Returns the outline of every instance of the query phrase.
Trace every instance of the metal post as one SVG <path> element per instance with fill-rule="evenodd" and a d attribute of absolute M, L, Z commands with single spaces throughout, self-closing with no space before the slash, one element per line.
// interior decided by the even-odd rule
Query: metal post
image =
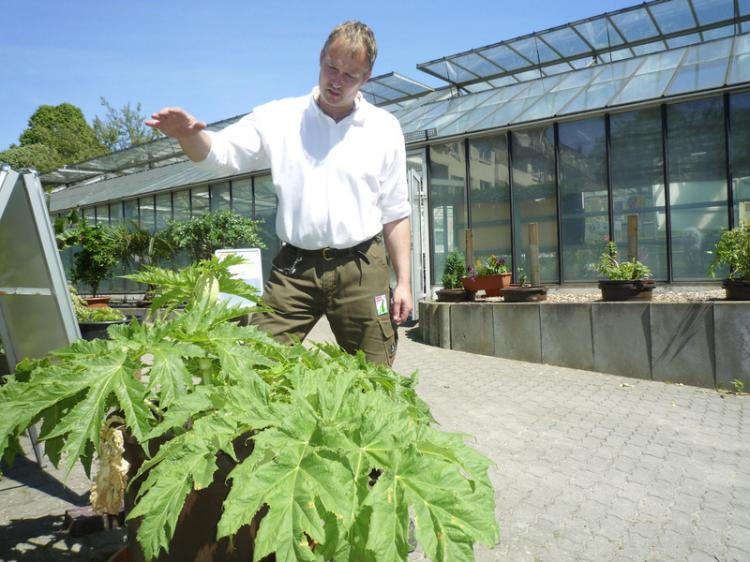
<path fill-rule="evenodd" d="M 473 243 L 473 231 L 471 228 L 466 228 L 465 232 L 466 258 L 467 264 L 471 266 L 474 262 Z"/>

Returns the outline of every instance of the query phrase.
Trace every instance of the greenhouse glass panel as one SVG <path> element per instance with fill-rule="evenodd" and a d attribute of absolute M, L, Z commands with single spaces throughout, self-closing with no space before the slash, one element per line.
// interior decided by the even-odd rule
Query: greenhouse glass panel
<path fill-rule="evenodd" d="M 731 156 L 733 175 L 734 207 L 734 225 L 740 225 L 740 217 L 739 211 L 741 202 L 750 207 L 750 134 L 750 93 L 730 95 L 731 143 Z"/>
<path fill-rule="evenodd" d="M 499 73 L 503 71 L 502 69 L 488 60 L 474 53 L 469 54 L 454 58 L 453 61 L 462 67 L 481 76 L 485 76 Z"/>
<path fill-rule="evenodd" d="M 156 231 L 166 229 L 169 220 L 172 218 L 172 193 L 160 193 L 155 196 Z"/>
<path fill-rule="evenodd" d="M 209 212 L 210 208 L 209 199 L 209 191 L 208 187 L 191 188 L 191 216 L 198 216 Z"/>
<path fill-rule="evenodd" d="M 503 76 L 503 77 L 495 79 L 489 81 L 489 84 L 497 88 L 501 88 L 513 84 L 517 84 L 517 80 L 512 76 Z"/>
<path fill-rule="evenodd" d="M 510 197 L 507 138 L 505 133 L 493 137 L 471 140 L 469 145 L 470 193 L 471 225 L 473 236 L 474 258 L 483 260 L 492 255 L 505 259 L 506 263 L 510 264 L 512 259 L 511 233 Z"/>
<path fill-rule="evenodd" d="M 638 215 L 638 259 L 650 268 L 655 279 L 662 280 L 668 278 L 667 261 L 667 238 L 665 196 L 663 165 L 663 150 L 661 110 L 656 108 L 614 114 L 610 116 L 611 172 L 614 240 L 622 253 L 626 255 L 628 246 L 627 235 L 628 215 Z"/>
<path fill-rule="evenodd" d="M 735 84 L 743 82 L 750 81 L 750 54 L 743 54 L 738 56 L 733 57 L 730 70 L 727 81 L 727 84 Z"/>
<path fill-rule="evenodd" d="M 478 75 L 470 72 L 462 68 L 455 64 L 451 61 L 445 61 L 445 67 L 447 71 L 448 81 L 454 82 L 458 82 L 469 81 L 477 78 Z"/>
<path fill-rule="evenodd" d="M 449 80 L 449 76 L 447 68 L 447 65 L 445 61 L 441 61 L 436 63 L 424 66 L 424 70 L 434 74 L 441 77 L 446 80 Z"/>
<path fill-rule="evenodd" d="M 96 206 L 95 210 L 96 214 L 96 223 L 108 226 L 109 224 L 109 210 L 107 204 L 105 204 Z"/>
<path fill-rule="evenodd" d="M 497 110 L 497 106 L 492 105 L 479 107 L 462 114 L 457 114 L 458 116 L 454 121 L 441 127 L 438 132 L 439 136 L 444 136 L 461 133 L 471 130 L 475 130 L 474 127 L 490 114 Z"/>
<path fill-rule="evenodd" d="M 123 206 L 121 201 L 117 201 L 109 204 L 110 220 L 110 224 L 113 226 L 118 226 L 123 224 Z"/>
<path fill-rule="evenodd" d="M 265 280 L 267 280 L 271 270 L 273 259 L 281 248 L 281 242 L 276 233 L 276 221 L 278 202 L 274 186 L 270 175 L 254 177 L 255 209 L 254 219 L 262 222 L 259 226 L 260 237 L 266 248 L 261 250 L 261 261 Z"/>
<path fill-rule="evenodd" d="M 564 56 L 568 57 L 578 55 L 590 51 L 590 49 L 576 33 L 570 27 L 563 27 L 563 28 L 540 35 L 543 40 L 554 48 L 558 52 Z"/>
<path fill-rule="evenodd" d="M 252 200 L 252 183 L 251 179 L 245 179 L 241 180 L 232 180 L 232 208 L 233 212 L 240 215 L 251 219 L 253 215 Z"/>
<path fill-rule="evenodd" d="M 703 40 L 700 35 L 696 33 L 697 34 L 684 35 L 668 39 L 667 40 L 667 44 L 670 49 L 672 49 L 692 45 L 699 43 Z"/>
<path fill-rule="evenodd" d="M 530 63 L 524 59 L 517 53 L 513 51 L 504 45 L 499 45 L 499 46 L 488 49 L 482 51 L 482 55 L 501 67 L 508 70 L 513 70 L 526 66 Z"/>
<path fill-rule="evenodd" d="M 693 3 L 700 25 L 705 25 L 719 21 L 732 19 L 734 15 L 734 0 L 694 0 Z"/>
<path fill-rule="evenodd" d="M 93 226 L 96 224 L 95 211 L 94 207 L 81 207 L 80 210 L 80 217 L 83 222 L 88 225 Z"/>
<path fill-rule="evenodd" d="M 479 130 L 505 126 L 513 122 L 521 114 L 539 100 L 541 96 L 535 96 L 530 98 L 515 99 L 499 107 L 495 112 L 485 119 L 473 125 L 470 130 Z"/>
<path fill-rule="evenodd" d="M 432 244 L 431 279 L 442 279 L 446 255 L 453 250 L 459 249 L 465 252 L 465 231 L 467 224 L 467 210 L 465 198 L 466 178 L 466 164 L 463 141 L 431 146 L 429 152 L 430 161 L 429 209 L 431 220 L 431 238 Z"/>
<path fill-rule="evenodd" d="M 720 59 L 718 60 L 712 60 L 705 63 L 683 66 L 679 68 L 666 94 L 669 95 L 723 86 L 727 66 L 729 59 Z"/>
<path fill-rule="evenodd" d="M 624 42 L 621 36 L 607 20 L 602 18 L 576 25 L 575 28 L 593 47 L 599 50 L 622 44 Z"/>
<path fill-rule="evenodd" d="M 660 29 L 663 34 L 667 34 L 695 27 L 697 23 L 693 15 L 687 0 L 673 0 L 664 3 L 651 5 L 649 8 Z"/>
<path fill-rule="evenodd" d="M 720 40 L 693 46 L 687 49 L 687 53 L 682 64 L 689 64 L 706 62 L 711 60 L 727 58 L 731 52 L 733 40 L 729 37 L 728 39 Z"/>
<path fill-rule="evenodd" d="M 563 77 L 561 81 L 557 85 L 550 89 L 551 92 L 580 87 L 589 83 L 603 68 L 596 66 L 574 72 L 573 72 Z"/>
<path fill-rule="evenodd" d="M 675 73 L 675 67 L 661 72 L 655 72 L 634 76 L 625 86 L 622 91 L 611 103 L 613 105 L 629 103 L 649 99 L 654 99 L 662 96 L 665 88 L 669 85 L 670 81 Z"/>
<path fill-rule="evenodd" d="M 140 224 L 139 217 L 138 207 L 138 203 L 137 199 L 131 199 L 123 201 L 123 205 L 124 219 L 126 224 L 135 223 L 136 225 Z"/>
<path fill-rule="evenodd" d="M 560 207 L 559 211 L 562 257 L 562 283 L 597 279 L 599 275 L 590 265 L 596 262 L 609 232 L 605 126 L 603 117 L 559 124 L 559 181 Z"/>
<path fill-rule="evenodd" d="M 667 109 L 668 137 L 668 167 L 671 226 L 673 278 L 678 281 L 699 280 L 707 279 L 707 268 L 713 257 L 713 251 L 722 229 L 727 227 L 727 183 L 723 101 L 721 97 L 669 105 Z"/>
<path fill-rule="evenodd" d="M 229 182 L 222 182 L 222 183 L 210 185 L 210 200 L 211 212 L 231 210 L 231 195 Z"/>
<path fill-rule="evenodd" d="M 554 65 L 545 67 L 542 69 L 543 73 L 547 76 L 551 76 L 562 73 L 569 72 L 574 69 L 567 63 L 562 63 Z"/>
<path fill-rule="evenodd" d="M 630 59 L 622 61 L 609 65 L 604 66 L 599 74 L 592 80 L 592 84 L 628 78 L 638 71 L 643 64 L 649 59 L 647 58 L 639 58 L 637 59 Z"/>
<path fill-rule="evenodd" d="M 189 190 L 185 189 L 186 190 L 175 191 L 173 194 L 173 216 L 175 221 L 184 221 L 189 220 L 191 216 L 190 207 L 190 199 Z"/>
<path fill-rule="evenodd" d="M 572 88 L 544 95 L 540 97 L 536 103 L 526 111 L 515 118 L 513 122 L 518 123 L 536 120 L 554 116 L 578 93 L 579 89 Z"/>
<path fill-rule="evenodd" d="M 664 52 L 647 57 L 633 75 L 638 75 L 676 68 L 681 62 L 686 55 L 687 49 L 682 49 Z"/>
<path fill-rule="evenodd" d="M 742 16 L 750 14 L 750 0 L 738 0 L 739 11 L 739 15 Z"/>
<path fill-rule="evenodd" d="M 560 59 L 559 55 L 555 54 L 548 46 L 534 36 L 523 39 L 507 44 L 513 49 L 519 53 L 533 64 L 537 64 L 541 62 L 548 62 L 553 60 Z"/>
<path fill-rule="evenodd" d="M 707 30 L 703 33 L 705 41 L 716 40 L 716 39 L 732 37 L 735 33 L 735 25 L 728 25 L 715 29 Z"/>
<path fill-rule="evenodd" d="M 558 257 L 557 208 L 555 181 L 555 155 L 553 126 L 525 130 L 511 133 L 512 152 L 513 158 L 512 171 L 513 224 L 515 251 L 517 257 L 513 265 L 517 277 L 520 268 L 528 275 L 530 274 L 528 224 L 538 223 L 540 248 L 539 252 L 541 282 L 559 282 Z"/>
<path fill-rule="evenodd" d="M 611 19 L 628 41 L 633 42 L 656 36 L 658 32 L 645 9 L 642 8 L 637 10 L 612 15 Z"/>
<path fill-rule="evenodd" d="M 616 80 L 616 81 L 594 84 L 586 88 L 566 106 L 561 110 L 560 114 L 567 114 L 606 107 L 611 99 L 620 91 L 626 80 Z"/>
<path fill-rule="evenodd" d="M 638 45 L 633 47 L 633 51 L 637 56 L 641 56 L 664 51 L 666 47 L 665 43 L 661 41 L 657 41 L 642 45 Z"/>
<path fill-rule="evenodd" d="M 155 232 L 155 208 L 154 195 L 150 196 L 144 197 L 138 199 L 140 223 L 141 228 L 151 233 Z"/>

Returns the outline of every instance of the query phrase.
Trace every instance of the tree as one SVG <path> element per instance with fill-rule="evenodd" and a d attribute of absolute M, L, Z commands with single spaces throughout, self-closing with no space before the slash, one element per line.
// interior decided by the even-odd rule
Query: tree
<path fill-rule="evenodd" d="M 106 148 L 98 140 L 92 128 L 88 125 L 82 112 L 78 107 L 68 103 L 63 103 L 56 106 L 41 105 L 29 119 L 27 128 L 20 136 L 20 146 L 25 147 L 36 144 L 43 144 L 57 152 L 64 164 L 82 161 L 98 156 L 106 152 Z"/>
<path fill-rule="evenodd" d="M 8 163 L 16 170 L 24 168 L 33 168 L 41 172 L 49 171 L 61 167 L 64 163 L 58 152 L 43 143 L 36 143 L 26 146 L 13 146 L 7 150 L 0 152 L 0 162 Z"/>
<path fill-rule="evenodd" d="M 93 129 L 99 142 L 110 151 L 122 150 L 140 144 L 155 140 L 161 137 L 161 133 L 157 130 L 149 127 L 144 124 L 146 116 L 141 113 L 141 105 L 139 101 L 133 109 L 129 101 L 119 109 L 114 108 L 104 97 L 100 97 L 101 105 L 107 109 L 104 119 L 96 116 L 93 122 Z"/>

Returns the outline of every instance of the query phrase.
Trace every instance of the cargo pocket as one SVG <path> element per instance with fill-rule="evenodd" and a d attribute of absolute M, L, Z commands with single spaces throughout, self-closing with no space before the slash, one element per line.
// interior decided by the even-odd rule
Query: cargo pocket
<path fill-rule="evenodd" d="M 378 318 L 378 322 L 382 333 L 385 358 L 385 364 L 389 367 L 393 365 L 397 348 L 398 341 L 397 332 L 391 320 L 389 316 L 382 318 Z"/>

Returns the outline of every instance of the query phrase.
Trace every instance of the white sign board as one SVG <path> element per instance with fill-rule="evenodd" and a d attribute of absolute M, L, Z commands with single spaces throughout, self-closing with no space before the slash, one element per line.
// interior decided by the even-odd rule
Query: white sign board
<path fill-rule="evenodd" d="M 261 257 L 261 250 L 258 248 L 247 248 L 243 249 L 220 249 L 215 251 L 215 254 L 220 260 L 227 256 L 232 255 L 240 256 L 244 259 L 244 263 L 230 267 L 229 271 L 232 273 L 233 277 L 241 280 L 257 289 L 259 294 L 263 295 L 263 279 Z"/>

